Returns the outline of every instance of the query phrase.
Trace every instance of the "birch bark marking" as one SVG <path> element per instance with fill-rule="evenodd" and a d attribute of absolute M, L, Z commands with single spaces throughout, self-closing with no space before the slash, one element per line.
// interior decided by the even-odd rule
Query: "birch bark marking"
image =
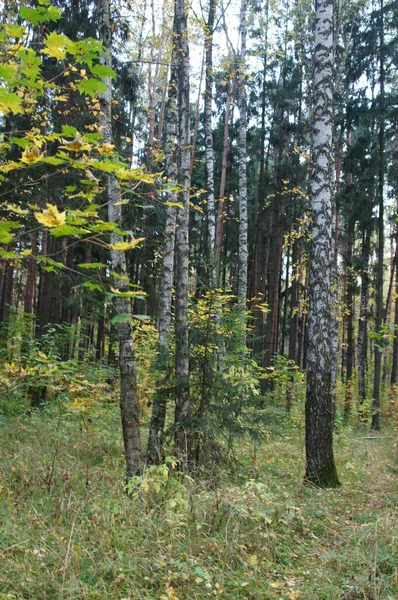
<path fill-rule="evenodd" d="M 162 269 L 159 293 L 159 305 L 158 328 L 159 336 L 158 345 L 159 357 L 158 362 L 161 372 L 166 373 L 162 380 L 157 382 L 157 391 L 153 404 L 149 430 L 147 455 L 149 463 L 160 462 L 163 458 L 163 443 L 166 412 L 166 392 L 164 388 L 168 377 L 167 369 L 169 354 L 171 319 L 172 290 L 174 271 L 176 218 L 177 211 L 175 206 L 169 206 L 167 210 L 163 249 Z M 173 185 L 177 183 L 178 173 L 176 151 L 176 142 L 178 118 L 177 105 L 177 80 L 176 63 L 177 59 L 176 40 L 173 35 L 173 45 L 167 107 L 167 116 L 165 150 L 165 158 L 167 179 L 168 183 Z M 170 191 L 168 200 L 175 203 L 179 200 L 175 191 Z"/>
<path fill-rule="evenodd" d="M 331 378 L 332 374 L 331 337 L 330 326 L 332 305 L 332 279 L 334 252 L 332 232 L 333 203 L 332 190 L 332 166 L 331 159 L 333 151 L 332 141 L 333 127 L 333 0 L 316 0 L 316 24 L 314 70 L 314 117 L 313 168 L 311 188 L 312 202 L 312 239 L 309 281 L 309 302 L 307 348 L 306 444 L 306 483 L 320 487 L 337 487 L 339 483 L 334 461 L 332 431 L 333 424 Z"/>
<path fill-rule="evenodd" d="M 122 322 L 117 324 L 117 332 L 119 344 L 120 400 L 121 414 L 126 466 L 126 475 L 128 479 L 139 472 L 141 467 L 141 447 L 138 398 L 137 400 L 136 365 L 132 329 L 130 322 Z M 110 5 L 109 0 L 98 0 L 99 16 L 99 38 L 104 48 L 104 53 L 101 58 L 101 63 L 111 68 L 111 54 L 112 42 L 110 22 Z M 106 88 L 100 99 L 99 129 L 103 136 L 104 143 L 112 143 L 112 93 L 111 80 L 108 76 L 104 81 Z M 122 224 L 122 212 L 120 204 L 121 193 L 119 184 L 114 174 L 108 174 L 107 181 L 108 216 L 110 222 Z M 125 254 L 119 251 L 111 250 L 111 265 L 113 271 L 123 276 L 127 274 Z M 117 297 L 115 301 L 115 314 L 131 313 L 131 309 L 129 299 Z M 118 234 L 110 233 L 110 242 L 112 246 L 123 239 Z M 121 279 L 115 278 L 113 284 L 115 288 L 121 289 L 123 284 Z"/>
<path fill-rule="evenodd" d="M 175 21 L 176 41 L 178 50 L 177 65 L 178 89 L 178 149 L 177 153 L 178 175 L 178 182 L 182 189 L 179 199 L 184 208 L 177 208 L 175 281 L 176 294 L 175 303 L 175 325 L 176 347 L 175 367 L 176 372 L 175 415 L 175 453 L 183 469 L 188 469 L 190 413 L 189 362 L 188 315 L 189 252 L 189 207 L 190 185 L 190 141 L 189 118 L 189 53 L 187 23 L 187 5 L 186 0 L 175 0 Z"/>
<path fill-rule="evenodd" d="M 247 107 L 245 83 L 246 39 L 247 35 L 247 26 L 246 22 L 247 10 L 247 0 L 242 0 L 241 4 L 240 19 L 240 25 L 241 47 L 240 54 L 238 94 L 238 105 L 240 114 L 239 137 L 239 243 L 238 266 L 238 302 L 241 306 L 242 314 L 246 309 L 247 283 L 248 253 L 247 242 Z"/>
<path fill-rule="evenodd" d="M 215 284 L 214 260 L 215 244 L 215 230 L 216 226 L 215 217 L 214 169 L 214 152 L 212 120 L 212 102 L 213 80 L 213 43 L 215 11 L 215 0 L 210 0 L 208 19 L 205 29 L 205 91 L 204 95 L 205 143 L 205 167 L 207 198 L 206 212 L 207 216 L 207 251 L 206 256 L 208 263 L 207 269 L 209 282 L 211 287 Z"/>

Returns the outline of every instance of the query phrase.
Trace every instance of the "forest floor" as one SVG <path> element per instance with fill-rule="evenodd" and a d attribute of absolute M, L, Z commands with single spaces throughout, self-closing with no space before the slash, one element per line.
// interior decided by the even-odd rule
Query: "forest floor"
<path fill-rule="evenodd" d="M 95 415 L 63 414 L 48 410 L 40 414 L 0 417 L 0 599 L 191 600 L 213 598 L 236 600 L 332 600 L 377 599 L 398 600 L 398 465 L 397 434 L 392 429 L 369 433 L 367 427 L 342 427 L 334 443 L 342 488 L 331 490 L 307 489 L 302 484 L 304 465 L 303 433 L 291 425 L 282 413 L 273 412 L 268 440 L 255 448 L 250 440 L 236 443 L 236 467 L 221 466 L 190 479 L 155 468 L 129 498 L 123 490 L 123 461 L 117 405 L 108 405 Z"/>

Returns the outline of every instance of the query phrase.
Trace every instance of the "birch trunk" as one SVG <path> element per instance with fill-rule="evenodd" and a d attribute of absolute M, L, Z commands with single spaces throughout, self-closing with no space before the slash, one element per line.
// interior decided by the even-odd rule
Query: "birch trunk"
<path fill-rule="evenodd" d="M 226 200 L 225 196 L 226 178 L 228 164 L 229 146 L 229 124 L 232 104 L 235 93 L 236 81 L 236 73 L 234 68 L 232 67 L 233 72 L 230 87 L 228 94 L 226 105 L 224 121 L 223 146 L 220 186 L 218 208 L 215 237 L 215 259 L 216 281 L 219 286 L 221 282 L 221 259 L 223 239 L 223 231 L 224 219 Z"/>
<path fill-rule="evenodd" d="M 176 238 L 175 250 L 176 254 L 175 277 L 176 298 L 175 315 L 176 353 L 175 359 L 176 377 L 175 412 L 175 453 L 183 470 L 188 469 L 190 416 L 189 362 L 188 311 L 189 257 L 189 207 L 190 185 L 190 141 L 189 118 L 189 69 L 190 65 L 187 24 L 187 5 L 186 0 L 175 0 L 175 35 L 178 52 L 177 66 L 178 88 L 178 181 L 182 189 L 179 199 L 183 206 L 177 209 Z"/>
<path fill-rule="evenodd" d="M 242 315 L 242 339 L 245 340 L 245 319 L 244 315 L 246 308 L 247 284 L 248 252 L 248 248 L 247 231 L 248 227 L 247 216 L 247 105 L 245 83 L 246 41 L 247 33 L 247 0 L 242 0 L 240 14 L 240 33 L 241 39 L 240 60 L 238 78 L 239 78 L 238 89 L 238 105 L 240 114 L 239 135 L 239 236 L 238 273 L 238 301 Z"/>
<path fill-rule="evenodd" d="M 212 102 L 213 80 L 213 45 L 215 10 L 215 0 L 210 0 L 208 19 L 205 32 L 205 83 L 204 106 L 205 152 L 205 172 L 207 195 L 206 216 L 207 214 L 207 249 L 206 253 L 208 280 L 211 288 L 215 284 L 214 264 L 215 238 L 215 230 L 216 226 L 215 219 L 214 169 L 214 150 L 212 120 Z"/>
<path fill-rule="evenodd" d="M 136 365 L 132 329 L 130 320 L 116 324 L 119 347 L 120 397 L 120 403 L 127 478 L 131 477 L 139 472 L 141 468 L 141 449 L 139 413 L 136 378 Z M 110 18 L 110 5 L 109 0 L 98 0 L 99 18 L 99 36 L 104 48 L 104 53 L 101 58 L 101 63 L 111 68 L 111 58 L 112 40 Z M 103 143 L 112 144 L 112 93 L 111 80 L 108 76 L 104 81 L 106 88 L 100 99 L 99 129 L 103 136 Z M 107 181 L 108 220 L 122 225 L 121 193 L 120 186 L 114 174 L 109 174 Z M 112 270 L 124 278 L 127 274 L 125 253 L 112 249 L 110 253 Z M 114 305 L 116 315 L 130 313 L 131 310 L 129 298 L 116 297 Z M 110 237 L 111 247 L 122 240 L 120 235 L 111 232 Z M 121 290 L 123 286 L 123 280 L 118 277 L 113 282 L 114 287 Z"/>
<path fill-rule="evenodd" d="M 163 456 L 164 431 L 167 403 L 167 392 L 165 388 L 168 377 L 167 371 L 169 354 L 171 321 L 172 291 L 174 268 L 176 222 L 177 210 L 175 206 L 169 206 L 167 210 L 163 249 L 162 269 L 159 293 L 159 305 L 158 328 L 159 335 L 158 346 L 159 357 L 158 362 L 161 372 L 166 373 L 156 386 L 157 392 L 153 404 L 149 432 L 147 458 L 150 463 L 162 462 Z M 177 183 L 178 173 L 176 151 L 176 142 L 178 118 L 177 105 L 177 94 L 176 49 L 174 44 L 173 46 L 168 97 L 165 153 L 166 171 L 168 184 L 175 185 Z M 176 191 L 169 191 L 168 200 L 174 204 L 178 201 Z"/>
<path fill-rule="evenodd" d="M 379 205 L 378 226 L 378 240 L 376 274 L 376 305 L 375 309 L 376 315 L 375 330 L 380 334 L 383 321 L 383 296 L 384 274 L 384 170 L 385 166 L 384 151 L 385 135 L 384 112 L 384 84 L 385 78 L 384 55 L 384 1 L 380 0 L 380 28 L 379 32 L 380 44 L 380 78 L 379 113 L 379 133 L 378 196 Z M 381 342 L 374 344 L 374 369 L 373 392 L 373 402 L 372 406 L 373 412 L 371 430 L 380 430 L 380 397 L 381 375 L 382 355 Z"/>
<path fill-rule="evenodd" d="M 339 482 L 334 461 L 332 432 L 333 420 L 331 379 L 333 366 L 330 329 L 332 305 L 332 286 L 334 251 L 332 231 L 333 205 L 332 187 L 333 117 L 333 0 L 317 0 L 314 69 L 314 118 L 313 167 L 311 191 L 312 201 L 312 238 L 309 279 L 309 304 L 307 342 L 307 387 L 306 410 L 306 469 L 305 480 L 307 484 L 319 487 L 337 487 Z"/>

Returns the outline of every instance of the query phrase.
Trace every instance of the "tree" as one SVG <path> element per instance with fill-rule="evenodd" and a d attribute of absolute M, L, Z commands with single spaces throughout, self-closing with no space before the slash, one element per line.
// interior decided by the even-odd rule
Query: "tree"
<path fill-rule="evenodd" d="M 311 181 L 312 219 L 312 235 L 309 280 L 309 301 L 307 355 L 306 437 L 306 465 L 305 482 L 320 487 L 335 487 L 339 485 L 333 454 L 333 419 L 331 379 L 332 375 L 331 336 L 330 330 L 331 318 L 332 280 L 334 253 L 332 230 L 333 205 L 332 182 L 333 100 L 333 0 L 316 0 L 316 22 L 313 89 L 314 109 L 313 166 Z"/>
<path fill-rule="evenodd" d="M 188 469 L 190 416 L 189 359 L 188 308 L 189 256 L 189 213 L 190 191 L 190 139 L 189 116 L 189 95 L 190 91 L 189 72 L 189 53 L 187 19 L 187 8 L 186 0 L 175 0 L 175 30 L 177 49 L 178 111 L 178 149 L 177 153 L 178 171 L 178 182 L 180 186 L 180 205 L 177 209 L 175 257 L 176 261 L 175 280 L 176 297 L 175 302 L 175 335 L 176 341 L 175 364 L 176 371 L 175 396 L 175 453 L 183 469 Z"/>
<path fill-rule="evenodd" d="M 119 349 L 120 395 L 120 403 L 127 478 L 137 474 L 141 468 L 141 446 L 139 412 L 136 383 L 136 365 L 131 320 L 125 317 L 131 313 L 130 298 L 124 294 L 129 291 L 125 287 L 126 278 L 128 282 L 125 253 L 117 247 L 123 244 L 123 236 L 113 231 L 110 235 L 112 271 L 116 274 L 114 278 L 114 286 L 117 291 L 115 302 L 115 316 Z M 100 97 L 99 129 L 102 134 L 104 144 L 112 145 L 113 140 L 112 129 L 112 111 L 111 62 L 112 40 L 110 17 L 110 5 L 109 0 L 99 0 L 98 6 L 99 14 L 99 36 L 104 48 L 104 52 L 101 58 L 101 62 L 108 71 L 108 75 L 104 78 L 105 90 Z M 123 221 L 120 185 L 114 173 L 110 173 L 107 177 L 107 197 L 109 221 L 121 226 Z"/>

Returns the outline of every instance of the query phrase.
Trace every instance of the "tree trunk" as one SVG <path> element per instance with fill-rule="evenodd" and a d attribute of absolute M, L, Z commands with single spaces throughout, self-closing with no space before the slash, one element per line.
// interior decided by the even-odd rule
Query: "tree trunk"
<path fill-rule="evenodd" d="M 156 385 L 156 395 L 153 402 L 149 431 L 147 456 L 149 463 L 159 463 L 163 458 L 164 431 L 167 403 L 167 392 L 166 388 L 168 377 L 168 365 L 170 341 L 173 278 L 174 272 L 174 260 L 177 210 L 175 206 L 169 206 L 167 209 L 163 248 L 162 268 L 159 291 L 159 304 L 158 327 L 159 336 L 158 345 L 158 360 L 159 370 L 165 374 Z M 176 68 L 177 50 L 174 41 L 173 48 L 167 106 L 166 142 L 165 148 L 166 171 L 168 183 L 172 186 L 176 185 L 178 177 L 178 172 L 176 150 L 176 139 L 178 126 L 177 91 L 177 72 Z M 172 203 L 176 203 L 178 200 L 176 191 L 170 191 L 168 199 Z"/>
<path fill-rule="evenodd" d="M 120 403 L 126 466 L 126 476 L 129 478 L 141 471 L 141 447 L 138 400 L 137 396 L 136 367 L 132 327 L 130 321 L 123 321 L 116 324 L 119 347 L 120 397 Z M 111 68 L 111 57 L 112 43 L 109 0 L 99 0 L 98 4 L 99 14 L 99 36 L 104 48 L 104 53 L 101 58 L 101 63 Z M 106 88 L 100 99 L 100 106 L 99 129 L 103 136 L 104 143 L 112 144 L 112 93 L 111 80 L 108 76 L 104 81 Z M 113 173 L 107 176 L 108 217 L 110 222 L 114 222 L 121 226 L 122 222 L 121 194 L 120 185 Z M 120 276 L 126 277 L 127 271 L 125 253 L 111 248 L 111 269 Z M 116 315 L 130 313 L 131 309 L 129 299 L 117 296 L 114 303 Z M 110 240 L 111 247 L 122 240 L 121 236 L 115 233 L 110 233 Z M 123 292 L 123 280 L 118 277 L 113 280 L 113 286 Z"/>
<path fill-rule="evenodd" d="M 332 373 L 331 339 L 330 330 L 332 290 L 332 277 L 334 254 L 332 231 L 333 206 L 332 187 L 333 101 L 333 0 L 316 0 L 316 24 L 313 92 L 314 98 L 313 168 L 311 190 L 312 202 L 312 235 L 309 282 L 309 302 L 307 344 L 307 386 L 306 409 L 306 466 L 305 483 L 319 487 L 335 487 L 339 485 L 333 454 L 333 419 L 331 383 Z"/>
<path fill-rule="evenodd" d="M 221 260 L 223 241 L 223 231 L 225 208 L 226 203 L 225 192 L 227 169 L 228 165 L 229 145 L 229 123 L 232 103 L 235 95 L 236 77 L 235 69 L 233 68 L 232 78 L 226 104 L 224 122 L 223 149 L 219 197 L 215 237 L 215 260 L 216 280 L 219 285 L 221 282 Z"/>
<path fill-rule="evenodd" d="M 207 196 L 206 210 L 207 222 L 207 241 L 206 256 L 208 280 L 211 288 L 214 284 L 215 280 L 214 266 L 215 236 L 215 206 L 214 183 L 214 150 L 212 120 L 213 62 L 213 45 L 215 10 L 215 0 L 210 0 L 208 19 L 205 32 L 205 78 L 204 111 L 205 147 L 205 173 Z"/>
<path fill-rule="evenodd" d="M 241 332 L 242 340 L 245 344 L 246 337 L 245 330 L 245 319 L 247 288 L 248 248 L 247 193 L 247 110 L 245 74 L 246 64 L 246 48 L 247 26 L 246 22 L 247 14 L 247 0 L 242 0 L 240 12 L 240 27 L 241 45 L 238 78 L 239 78 L 238 89 L 238 105 L 240 114 L 239 129 L 239 239 L 238 262 L 238 301 L 242 315 L 241 325 L 242 329 Z"/>
<path fill-rule="evenodd" d="M 379 216 L 378 214 L 378 240 L 376 274 L 376 314 L 375 325 L 376 333 L 380 334 L 383 321 L 383 296 L 384 274 L 384 167 L 384 96 L 384 81 L 385 77 L 384 68 L 384 0 L 380 0 L 380 81 L 379 104 L 379 143 L 378 186 Z M 374 369 L 373 392 L 373 401 L 372 408 L 373 412 L 371 430 L 380 430 L 380 396 L 382 353 L 382 345 L 380 339 L 379 343 L 374 343 Z"/>
<path fill-rule="evenodd" d="M 189 211 L 190 189 L 190 141 L 189 118 L 189 94 L 190 90 L 189 75 L 190 66 L 187 24 L 187 5 L 186 0 L 175 0 L 175 20 L 176 42 L 178 50 L 177 68 L 178 72 L 178 181 L 182 189 L 180 197 L 183 207 L 177 209 L 176 245 L 175 249 L 176 257 L 175 283 L 176 295 L 175 320 L 176 350 L 175 362 L 176 372 L 175 420 L 175 452 L 182 469 L 186 470 L 188 466 L 189 446 L 190 411 L 189 365 L 188 306 L 189 263 Z"/>

